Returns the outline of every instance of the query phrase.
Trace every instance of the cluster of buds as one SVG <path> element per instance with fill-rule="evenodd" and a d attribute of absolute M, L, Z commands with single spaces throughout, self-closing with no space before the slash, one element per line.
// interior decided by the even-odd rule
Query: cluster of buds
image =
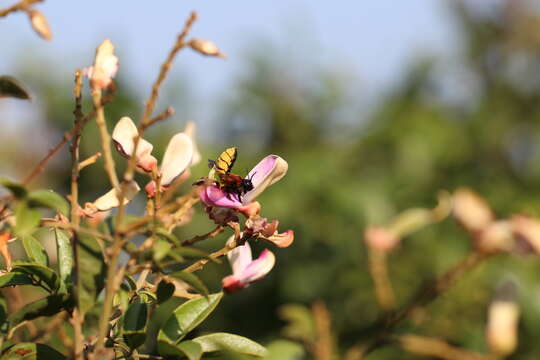
<path fill-rule="evenodd" d="M 506 219 L 496 219 L 495 215 L 485 200 L 471 190 L 464 188 L 456 190 L 453 196 L 453 215 L 457 220 L 471 235 L 474 241 L 474 244 L 478 251 L 485 253 L 512 252 L 524 254 L 529 253 L 540 253 L 540 219 L 525 215 L 519 214 L 513 215 Z"/>

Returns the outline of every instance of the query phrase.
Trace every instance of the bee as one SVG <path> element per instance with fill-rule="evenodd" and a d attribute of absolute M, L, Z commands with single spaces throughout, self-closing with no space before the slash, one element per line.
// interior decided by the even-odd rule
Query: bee
<path fill-rule="evenodd" d="M 217 182 L 220 188 L 229 195 L 233 194 L 237 196 L 240 202 L 242 195 L 253 189 L 252 178 L 248 177 L 244 178 L 239 175 L 232 173 L 231 170 L 237 158 L 237 147 L 231 147 L 222 152 L 216 160 L 209 160 L 208 166 L 214 169 L 219 180 Z"/>

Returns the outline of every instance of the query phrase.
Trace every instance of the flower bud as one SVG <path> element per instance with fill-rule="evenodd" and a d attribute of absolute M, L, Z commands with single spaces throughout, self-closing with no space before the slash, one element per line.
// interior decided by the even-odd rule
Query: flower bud
<path fill-rule="evenodd" d="M 370 248 L 385 252 L 388 252 L 392 250 L 399 244 L 400 238 L 394 232 L 387 229 L 383 227 L 375 226 L 371 226 L 365 229 L 364 235 L 364 239 L 366 243 Z"/>
<path fill-rule="evenodd" d="M 508 251 L 512 250 L 514 243 L 510 224 L 506 221 L 497 221 L 488 225 L 479 235 L 477 244 L 479 251 L 486 253 L 495 253 L 501 251 Z"/>
<path fill-rule="evenodd" d="M 43 13 L 34 9 L 32 9 L 27 12 L 33 29 L 39 36 L 46 40 L 52 40 L 52 32 L 49 25 L 47 20 Z"/>
<path fill-rule="evenodd" d="M 510 220 L 512 230 L 516 238 L 518 245 L 522 242 L 522 247 L 540 254 L 540 220 L 535 218 L 523 215 L 514 215 Z"/>
<path fill-rule="evenodd" d="M 470 232 L 479 232 L 490 224 L 494 219 L 492 212 L 485 200 L 471 190 L 466 188 L 460 188 L 454 193 L 453 200 L 454 200 L 453 213 L 456 219 L 461 223 L 464 228 Z"/>
<path fill-rule="evenodd" d="M 491 352 L 499 356 L 506 356 L 510 354 L 516 349 L 518 341 L 518 330 L 519 308 L 515 302 L 509 301 L 502 301 L 496 300 L 491 304 L 489 308 L 487 329 L 486 330 L 486 338 Z"/>
<path fill-rule="evenodd" d="M 227 57 L 219 49 L 214 43 L 208 40 L 200 39 L 194 39 L 189 42 L 189 46 L 194 50 L 206 56 L 212 56 L 219 57 L 224 59 Z"/>

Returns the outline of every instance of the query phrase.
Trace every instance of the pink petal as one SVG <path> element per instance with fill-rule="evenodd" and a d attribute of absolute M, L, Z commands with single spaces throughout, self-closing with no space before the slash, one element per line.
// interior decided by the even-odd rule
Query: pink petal
<path fill-rule="evenodd" d="M 245 244 L 237 247 L 231 250 L 227 255 L 228 259 L 233 271 L 233 275 L 238 276 L 245 271 L 248 266 L 252 261 L 252 256 L 251 249 L 247 241 Z M 234 239 L 234 235 L 229 240 Z"/>
<path fill-rule="evenodd" d="M 269 186 L 280 180 L 280 179 L 284 177 L 288 169 L 288 165 L 286 161 L 277 155 L 268 155 L 262 160 L 249 172 L 248 176 L 252 181 L 254 188 L 243 196 L 243 203 L 248 204 L 254 200 L 258 196 Z"/>
<path fill-rule="evenodd" d="M 194 149 L 192 139 L 184 133 L 177 133 L 170 141 L 165 152 L 161 165 L 160 171 L 162 176 L 161 183 L 162 185 L 166 186 L 170 184 L 180 175 L 186 170 L 191 163 Z"/>
<path fill-rule="evenodd" d="M 202 187 L 200 194 L 201 201 L 208 205 L 213 206 L 232 208 L 237 208 L 243 206 L 242 202 L 239 201 L 236 195 L 228 193 L 222 190 L 216 185 L 207 185 Z"/>
<path fill-rule="evenodd" d="M 239 281 L 234 275 L 230 275 L 222 279 L 222 283 L 223 289 L 226 293 L 230 293 L 241 290 L 242 289 L 249 285 Z"/>
<path fill-rule="evenodd" d="M 293 243 L 294 239 L 294 231 L 292 230 L 288 230 L 284 232 L 283 233 L 275 234 L 265 239 L 270 241 L 279 247 L 284 248 L 289 246 Z"/>
<path fill-rule="evenodd" d="M 242 283 L 247 284 L 258 280 L 262 278 L 271 271 L 275 263 L 275 256 L 272 252 L 266 249 L 260 254 L 259 258 L 253 261 L 247 266 L 243 272 L 234 276 Z"/>

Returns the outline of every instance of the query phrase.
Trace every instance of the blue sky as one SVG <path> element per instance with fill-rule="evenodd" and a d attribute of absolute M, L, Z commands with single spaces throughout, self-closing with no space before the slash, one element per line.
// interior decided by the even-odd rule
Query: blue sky
<path fill-rule="evenodd" d="M 228 56 L 227 61 L 205 58 L 187 52 L 180 55 L 173 73 L 189 74 L 197 101 L 207 103 L 214 101 L 230 86 L 233 79 L 242 69 L 246 49 L 262 38 L 270 40 L 283 49 L 290 49 L 291 56 L 297 64 L 323 64 L 350 72 L 374 95 L 387 88 L 399 77 L 406 65 L 422 54 L 431 53 L 446 56 L 454 52 L 457 37 L 447 6 L 447 0 L 417 0 L 399 1 L 385 0 L 343 1 L 339 2 L 303 0 L 245 1 L 137 1 L 117 0 L 69 1 L 47 0 L 37 7 L 47 15 L 55 36 L 50 43 L 34 35 L 23 14 L 15 14 L 0 20 L 0 42 L 4 49 L 0 63 L 0 73 L 9 73 L 16 68 L 21 54 L 32 60 L 44 58 L 51 62 L 60 64 L 58 75 L 71 83 L 73 69 L 90 64 L 96 47 L 104 38 L 111 38 L 121 57 L 121 72 L 142 96 L 146 97 L 160 65 L 190 10 L 198 10 L 199 17 L 192 34 L 215 42 Z M 2 0 L 0 6 L 7 6 L 10 2 Z"/>

